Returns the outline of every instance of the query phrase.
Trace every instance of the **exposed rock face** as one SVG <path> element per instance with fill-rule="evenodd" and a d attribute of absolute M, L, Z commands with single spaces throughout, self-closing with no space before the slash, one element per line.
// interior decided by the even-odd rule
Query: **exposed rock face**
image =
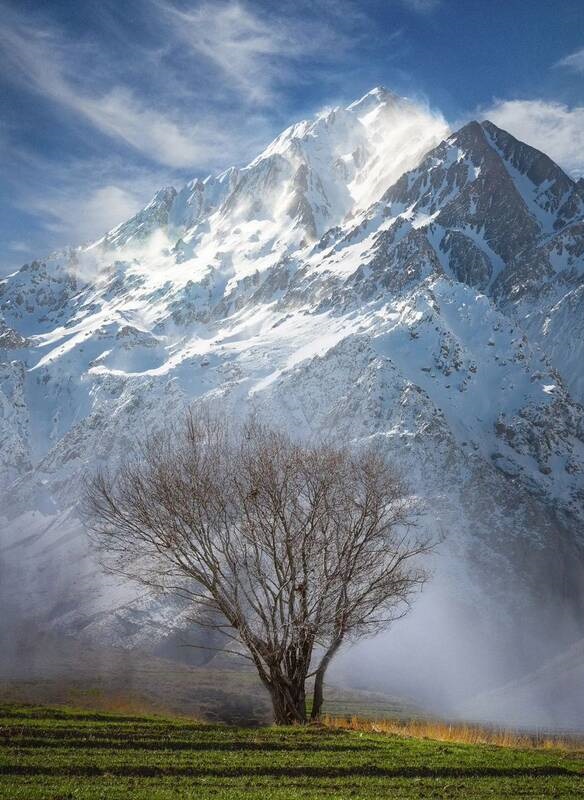
<path fill-rule="evenodd" d="M 584 606 L 584 410 L 577 400 L 583 397 L 584 288 L 584 190 L 548 158 L 488 123 L 473 122 L 446 138 L 443 122 L 382 89 L 353 104 L 290 127 L 247 167 L 159 192 L 144 210 L 94 244 L 34 262 L 0 283 L 0 475 L 6 492 L 5 537 L 17 580 L 28 585 L 57 567 L 61 578 L 68 558 L 85 565 L 75 583 L 76 597 L 62 614 L 55 596 L 49 623 L 89 635 L 123 639 L 138 608 L 125 589 L 115 603 L 96 578 L 74 507 L 82 473 L 100 463 L 120 461 L 136 438 L 163 425 L 194 401 L 207 401 L 237 417 L 253 409 L 299 435 L 328 435 L 355 443 L 378 440 L 427 502 L 427 523 L 449 531 L 438 578 L 459 604 L 472 607 L 480 620 L 502 604 L 501 635 L 512 643 L 521 618 L 523 658 L 539 656 L 542 636 L 529 638 L 542 620 L 528 617 L 535 597 L 552 607 L 558 599 L 577 616 Z M 574 630 L 547 619 L 556 643 L 567 641 Z M 161 631 L 177 614 L 156 606 Z M 52 581 L 44 600 L 64 590 Z M 133 644 L 140 640 L 140 625 L 129 636 Z M 142 608 L 152 617 L 154 604 Z"/>

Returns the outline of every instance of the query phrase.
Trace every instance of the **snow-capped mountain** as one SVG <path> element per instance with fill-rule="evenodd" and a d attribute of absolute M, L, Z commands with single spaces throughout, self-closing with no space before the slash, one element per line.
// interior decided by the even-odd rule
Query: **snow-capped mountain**
<path fill-rule="evenodd" d="M 0 467 L 6 505 L 2 550 L 5 586 L 20 580 L 42 597 L 44 615 L 54 625 L 116 640 L 144 641 L 163 628 L 163 609 L 152 623 L 149 598 L 126 603 L 126 595 L 113 595 L 97 577 L 74 509 L 82 474 L 97 464 L 119 460 L 136 437 L 159 426 L 194 401 L 205 400 L 239 417 L 253 409 L 300 435 L 331 434 L 351 442 L 379 439 L 427 504 L 427 524 L 438 524 L 448 534 L 437 580 L 448 585 L 455 602 L 485 614 L 503 602 L 502 636 L 516 637 L 520 613 L 523 657 L 535 659 L 579 633 L 571 620 L 584 609 L 584 391 L 584 189 L 544 155 L 487 122 L 472 122 L 450 136 L 442 118 L 383 89 L 376 89 L 346 108 L 335 108 L 287 129 L 247 166 L 159 191 L 142 211 L 95 242 L 31 262 L 0 283 Z M 540 634 L 543 627 L 554 631 L 554 644 Z"/>

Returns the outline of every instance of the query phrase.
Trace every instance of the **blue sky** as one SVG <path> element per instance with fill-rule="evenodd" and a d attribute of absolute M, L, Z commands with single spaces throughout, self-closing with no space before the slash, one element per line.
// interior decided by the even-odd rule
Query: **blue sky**
<path fill-rule="evenodd" d="M 350 102 L 378 84 L 420 100 L 441 111 L 454 128 L 471 117 L 487 117 L 548 153 L 574 175 L 584 174 L 584 0 L 298 0 L 282 2 L 258 0 L 0 0 L 0 275 L 60 246 L 92 240 L 142 207 L 157 188 L 251 159 L 285 126 L 326 106 Z"/>

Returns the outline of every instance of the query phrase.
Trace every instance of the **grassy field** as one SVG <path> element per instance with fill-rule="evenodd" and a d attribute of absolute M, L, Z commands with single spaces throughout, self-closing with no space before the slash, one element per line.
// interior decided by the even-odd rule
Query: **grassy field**
<path fill-rule="evenodd" d="M 184 719 L 171 719 L 33 707 L 4 706 L 0 708 L 0 797 L 7 800 L 122 800 L 167 800 L 179 798 L 260 799 L 319 798 L 454 798 L 581 798 L 584 794 L 584 754 L 560 750 L 524 750 L 486 745 L 473 745 L 323 728 L 242 728 L 198 723 Z"/>

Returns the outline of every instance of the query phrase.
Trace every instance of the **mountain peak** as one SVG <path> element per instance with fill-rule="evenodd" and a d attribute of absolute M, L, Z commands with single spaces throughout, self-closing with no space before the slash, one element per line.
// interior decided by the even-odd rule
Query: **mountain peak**
<path fill-rule="evenodd" d="M 561 193 L 568 191 L 575 185 L 569 176 L 548 156 L 536 148 L 517 139 L 511 134 L 497 126 L 488 119 L 480 123 L 492 146 L 519 171 L 524 174 L 536 185 L 540 185 L 545 182 L 557 183 L 557 191 Z"/>
<path fill-rule="evenodd" d="M 482 125 L 476 120 L 471 120 L 451 134 L 447 141 L 454 142 L 458 144 L 476 142 L 485 139 L 485 134 Z"/>
<path fill-rule="evenodd" d="M 381 85 L 375 87 L 360 98 L 347 106 L 347 111 L 365 113 L 380 105 L 395 104 L 400 100 L 399 96 L 389 90 Z"/>

